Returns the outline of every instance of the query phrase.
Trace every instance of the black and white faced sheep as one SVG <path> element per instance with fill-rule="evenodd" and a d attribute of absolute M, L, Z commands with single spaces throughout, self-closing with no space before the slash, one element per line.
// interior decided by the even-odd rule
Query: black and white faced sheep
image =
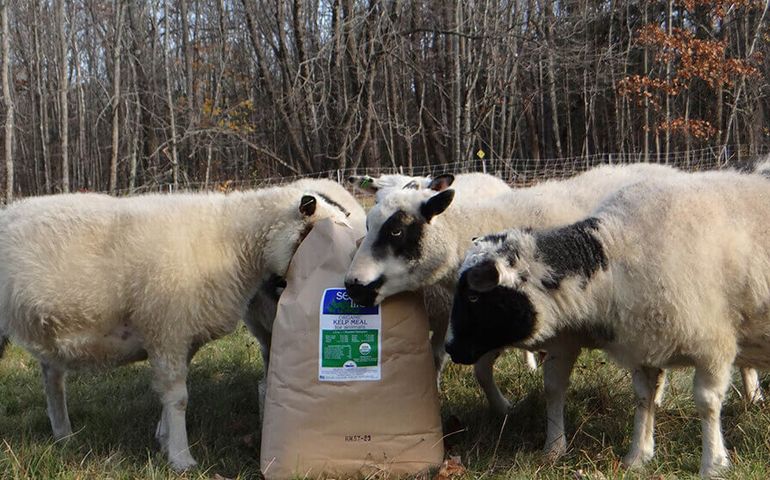
<path fill-rule="evenodd" d="M 66 405 L 64 379 L 66 371 L 83 367 L 110 367 L 148 358 L 152 368 L 155 388 L 164 407 L 155 433 L 173 468 L 181 471 L 197 464 L 189 451 L 185 421 L 188 364 L 197 347 L 233 331 L 259 289 L 276 278 L 283 277 L 298 243 L 317 220 L 329 217 L 344 221 L 347 216 L 336 206 L 296 188 L 284 187 L 229 194 L 179 194 L 116 198 L 86 193 L 33 198 L 14 203 L 0 214 L 0 330 L 38 359 L 42 367 L 50 421 L 56 439 L 72 434 Z"/>
<path fill-rule="evenodd" d="M 767 368 L 770 362 L 770 184 L 763 177 L 726 171 L 652 178 L 620 190 L 587 218 L 562 228 L 538 232 L 514 230 L 480 239 L 469 250 L 462 266 L 454 302 L 447 350 L 455 362 L 472 363 L 486 353 L 508 345 L 549 349 L 552 343 L 578 332 L 631 371 L 638 401 L 631 449 L 623 461 L 630 466 L 642 464 L 653 456 L 654 392 L 662 368 L 695 366 L 694 397 L 702 422 L 703 437 L 702 476 L 712 476 L 730 464 L 720 429 L 720 411 L 733 366 Z"/>
<path fill-rule="evenodd" d="M 531 188 L 514 189 L 492 198 L 482 198 L 459 191 L 455 195 L 452 189 L 437 193 L 426 190 L 404 190 L 393 192 L 373 207 L 367 215 L 368 232 L 355 257 L 346 276 L 346 287 L 356 302 L 364 304 L 380 303 L 383 299 L 403 291 L 412 291 L 430 286 L 439 286 L 451 299 L 458 277 L 458 272 L 472 238 L 515 226 L 522 227 L 544 228 L 567 224 L 582 218 L 606 196 L 619 188 L 644 178 L 670 175 L 678 172 L 672 168 L 650 164 L 600 167 L 567 180 L 546 182 Z M 560 351 L 544 364 L 544 376 L 548 409 L 548 429 L 546 447 L 549 456 L 557 457 L 566 450 L 563 422 L 563 411 L 570 371 L 581 349 L 591 345 L 565 339 Z M 499 353 L 497 349 L 475 360 L 474 372 L 493 410 L 503 414 L 511 406 L 494 383 L 493 366 Z M 435 317 L 434 340 L 440 342 L 444 339 L 449 315 Z M 439 365 L 443 365 L 444 354 L 443 348 L 433 348 Z"/>
<path fill-rule="evenodd" d="M 348 182 L 359 191 L 374 195 L 376 204 L 392 194 L 404 190 L 424 190 L 440 192 L 450 188 L 465 197 L 477 200 L 494 197 L 510 191 L 509 185 L 497 177 L 482 173 L 474 172 L 455 175 L 451 174 L 444 174 L 433 177 L 409 176 L 398 174 L 388 174 L 377 177 L 366 175 L 353 175 L 348 178 Z M 441 372 L 445 363 L 444 338 L 451 305 L 451 292 L 437 285 L 428 285 L 422 289 L 433 335 L 431 337 L 433 354 L 437 372 L 437 380 L 440 384 Z M 525 352 L 525 361 L 530 369 L 536 369 L 537 365 L 533 353 Z"/>

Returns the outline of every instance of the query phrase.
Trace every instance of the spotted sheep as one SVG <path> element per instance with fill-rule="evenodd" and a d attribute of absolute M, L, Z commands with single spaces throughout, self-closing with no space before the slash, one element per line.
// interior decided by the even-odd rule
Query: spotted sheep
<path fill-rule="evenodd" d="M 644 178 L 672 175 L 678 171 L 665 166 L 650 164 L 636 164 L 625 166 L 602 166 L 567 180 L 545 182 L 534 187 L 515 189 L 491 198 L 478 198 L 448 189 L 438 193 L 422 190 L 404 190 L 393 192 L 372 208 L 367 215 L 368 232 L 353 260 L 345 279 L 348 291 L 358 304 L 375 304 L 396 293 L 434 286 L 441 288 L 450 299 L 457 283 L 458 273 L 472 238 L 514 227 L 545 228 L 568 224 L 584 217 L 606 196 L 619 188 Z M 592 346 L 581 341 L 565 342 L 558 352 L 553 349 L 544 365 L 544 379 L 548 413 L 546 449 L 549 456 L 555 458 L 566 452 L 563 416 L 565 398 L 571 369 L 582 348 Z M 499 413 L 506 413 L 511 405 L 494 383 L 493 366 L 502 349 L 493 349 L 474 359 L 474 373 L 493 410 Z M 448 325 L 448 316 L 436 316 L 432 339 L 437 366 L 443 365 L 445 356 L 443 345 Z"/>
<path fill-rule="evenodd" d="M 608 353 L 615 362 L 631 371 L 637 402 L 631 447 L 623 462 L 631 467 L 643 464 L 653 456 L 654 394 L 663 368 L 695 366 L 694 397 L 702 422 L 703 450 L 700 474 L 709 477 L 730 466 L 720 427 L 720 409 L 729 385 L 732 366 L 763 368 L 770 366 L 770 198 L 770 185 L 764 177 L 728 171 L 664 176 L 638 182 L 615 193 L 584 219 L 557 229 L 538 231 L 515 229 L 477 240 L 463 261 L 454 301 L 447 351 L 458 363 L 472 363 L 486 353 L 507 346 L 549 350 L 561 347 L 565 339 L 577 336 Z"/>
<path fill-rule="evenodd" d="M 90 367 L 108 368 L 148 358 L 152 370 L 153 384 L 164 407 L 155 434 L 173 469 L 184 470 L 197 464 L 189 451 L 185 421 L 188 364 L 195 351 L 205 343 L 232 332 L 255 302 L 250 302 L 264 285 L 282 277 L 299 242 L 317 220 L 331 217 L 343 222 L 348 215 L 319 196 L 289 186 L 234 193 L 148 195 L 126 198 L 92 194 L 65 194 L 21 200 L 0 213 L 0 330 L 31 353 L 42 365 L 48 413 L 55 439 L 72 435 L 65 394 L 65 375 L 68 370 Z M 275 312 L 276 297 L 264 296 L 257 302 L 264 312 Z"/>

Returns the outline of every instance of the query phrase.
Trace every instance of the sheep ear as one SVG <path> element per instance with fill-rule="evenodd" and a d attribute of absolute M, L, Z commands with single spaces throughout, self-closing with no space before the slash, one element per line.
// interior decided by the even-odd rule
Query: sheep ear
<path fill-rule="evenodd" d="M 299 212 L 305 217 L 310 217 L 315 213 L 317 205 L 317 201 L 315 197 L 310 195 L 304 195 L 301 199 L 299 207 Z"/>
<path fill-rule="evenodd" d="M 412 180 L 403 187 L 402 189 L 412 189 L 416 190 L 419 189 L 419 185 L 417 181 L 418 180 Z"/>
<path fill-rule="evenodd" d="M 427 222 L 429 223 L 433 217 L 445 211 L 451 203 L 454 197 L 455 192 L 451 189 L 436 194 L 431 197 L 420 206 L 420 212 Z"/>
<path fill-rule="evenodd" d="M 347 180 L 350 184 L 359 189 L 365 192 L 374 194 L 379 190 L 379 186 L 376 184 L 376 180 L 372 177 L 368 175 L 350 175 Z"/>
<path fill-rule="evenodd" d="M 431 181 L 428 187 L 429 188 L 435 191 L 441 192 L 449 188 L 453 183 L 455 179 L 454 175 L 450 174 L 442 174 L 431 180 Z"/>
<path fill-rule="evenodd" d="M 490 261 L 486 261 L 467 270 L 467 276 L 468 286 L 473 290 L 480 292 L 487 292 L 496 287 L 499 283 L 499 273 L 494 262 Z"/>

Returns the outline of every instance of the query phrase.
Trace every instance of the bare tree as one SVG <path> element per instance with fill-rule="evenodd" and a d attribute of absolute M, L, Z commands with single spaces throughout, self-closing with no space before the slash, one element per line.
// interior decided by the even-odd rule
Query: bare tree
<path fill-rule="evenodd" d="M 116 13 L 115 34 L 113 50 L 113 77 L 112 100 L 112 151 L 110 165 L 110 177 L 109 188 L 110 192 L 114 194 L 117 188 L 117 169 L 119 154 L 119 111 L 120 101 L 121 61 L 121 47 L 122 41 L 123 21 L 125 9 L 125 3 L 121 0 L 115 0 L 114 5 Z"/>
<path fill-rule="evenodd" d="M 61 188 L 63 192 L 69 192 L 70 188 L 69 159 L 68 153 L 69 149 L 69 129 L 68 96 L 69 85 L 68 66 L 69 62 L 68 55 L 68 39 L 65 33 L 66 9 L 66 0 L 57 0 L 57 7 L 58 40 L 59 44 L 59 92 L 61 155 L 61 180 L 62 184 Z"/>
<path fill-rule="evenodd" d="M 0 3 L 0 21 L 2 24 L 2 77 L 3 99 L 6 109 L 4 148 L 6 172 L 6 203 L 10 203 L 13 199 L 14 187 L 14 163 L 13 159 L 14 141 L 14 104 L 9 79 L 10 71 L 9 11 L 7 0 L 2 0 Z"/>
<path fill-rule="evenodd" d="M 166 99 L 168 106 L 171 138 L 169 142 L 171 147 L 171 152 L 170 156 L 172 167 L 173 188 L 177 191 L 179 184 L 179 167 L 177 147 L 177 136 L 175 106 L 172 95 L 171 78 L 171 73 L 169 57 L 170 53 L 170 38 L 171 32 L 169 19 L 170 15 L 169 3 L 168 0 L 164 0 L 164 8 L 163 12 L 164 20 L 164 43 L 163 48 L 165 81 L 166 89 Z"/>

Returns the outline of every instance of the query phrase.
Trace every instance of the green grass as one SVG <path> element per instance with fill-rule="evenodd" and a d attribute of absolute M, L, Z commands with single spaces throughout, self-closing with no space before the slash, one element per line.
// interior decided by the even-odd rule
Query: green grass
<path fill-rule="evenodd" d="M 656 428 L 657 452 L 654 461 L 642 471 L 628 473 L 618 464 L 630 441 L 633 402 L 629 375 L 606 361 L 600 353 L 584 354 L 578 361 L 569 395 L 566 415 L 570 447 L 569 455 L 555 464 L 547 464 L 538 452 L 544 441 L 545 419 L 541 372 L 529 372 L 523 367 L 518 354 L 508 354 L 498 362 L 497 374 L 502 390 L 516 404 L 506 420 L 490 414 L 469 368 L 449 364 L 443 379 L 442 416 L 446 423 L 464 426 L 465 431 L 449 437 L 449 454 L 459 455 L 468 470 L 464 478 L 697 478 L 700 459 L 700 426 L 691 397 L 691 371 L 673 373 L 664 405 L 658 412 Z M 0 479 L 149 479 L 180 478 L 167 468 L 153 437 L 161 407 L 150 387 L 149 367 L 142 363 L 110 371 L 72 373 L 68 379 L 69 408 L 75 436 L 62 442 L 52 441 L 38 365 L 29 355 L 13 345 L 0 362 Z M 263 372 L 257 343 L 241 328 L 237 333 L 204 347 L 195 357 L 191 371 L 188 428 L 193 453 L 201 467 L 182 478 L 258 478 L 259 466 L 259 443 L 257 383 Z M 723 411 L 723 428 L 734 466 L 727 478 L 770 478 L 770 408 L 747 406 L 732 389 Z"/>

